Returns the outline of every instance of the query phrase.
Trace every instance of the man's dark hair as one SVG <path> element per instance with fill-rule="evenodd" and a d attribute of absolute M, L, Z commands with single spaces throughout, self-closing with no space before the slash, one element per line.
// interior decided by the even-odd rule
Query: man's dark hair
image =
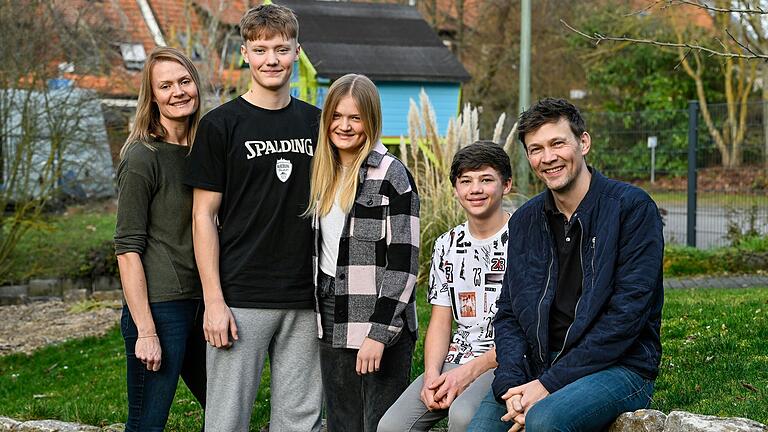
<path fill-rule="evenodd" d="M 520 115 L 518 126 L 518 138 L 525 149 L 525 135 L 535 131 L 545 124 L 558 122 L 561 118 L 567 120 L 574 135 L 578 139 L 586 130 L 585 122 L 577 107 L 566 100 L 561 98 L 546 98 L 539 101 Z"/>
<path fill-rule="evenodd" d="M 503 181 L 510 179 L 512 174 L 510 160 L 508 155 L 499 144 L 491 141 L 477 141 L 461 149 L 455 154 L 451 165 L 450 174 L 451 184 L 455 186 L 457 178 L 462 175 L 465 171 L 472 170 L 477 170 L 488 165 L 498 171 Z"/>

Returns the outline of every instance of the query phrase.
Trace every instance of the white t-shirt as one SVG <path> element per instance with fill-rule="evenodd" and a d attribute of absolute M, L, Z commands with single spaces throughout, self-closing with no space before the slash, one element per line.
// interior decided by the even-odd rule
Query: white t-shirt
<path fill-rule="evenodd" d="M 463 364 L 483 354 L 494 347 L 492 321 L 497 310 L 495 303 L 501 289 L 502 280 L 507 267 L 507 255 L 508 229 L 506 224 L 495 234 L 487 239 L 479 240 L 472 237 L 466 222 L 441 235 L 436 241 L 432 258 L 428 299 L 431 304 L 451 307 L 453 316 L 458 325 L 451 342 L 445 363 Z"/>
<path fill-rule="evenodd" d="M 347 214 L 343 211 L 339 205 L 339 195 L 337 191 L 335 200 L 328 214 L 320 218 L 320 227 L 322 235 L 322 242 L 320 254 L 320 270 L 328 276 L 335 277 L 338 257 L 340 239 L 346 219 Z"/>

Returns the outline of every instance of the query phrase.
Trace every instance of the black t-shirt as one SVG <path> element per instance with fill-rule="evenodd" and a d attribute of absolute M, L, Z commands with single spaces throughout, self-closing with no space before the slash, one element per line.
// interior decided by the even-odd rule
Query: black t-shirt
<path fill-rule="evenodd" d="M 220 252 L 219 269 L 224 299 L 230 307 L 312 309 L 314 302 L 311 260 L 312 248 L 311 220 L 301 216 L 308 206 L 311 162 L 317 140 L 320 109 L 293 98 L 285 109 L 273 110 L 260 108 L 239 97 L 211 111 L 202 118 L 189 159 L 186 183 L 193 187 L 223 193 L 218 215 Z"/>

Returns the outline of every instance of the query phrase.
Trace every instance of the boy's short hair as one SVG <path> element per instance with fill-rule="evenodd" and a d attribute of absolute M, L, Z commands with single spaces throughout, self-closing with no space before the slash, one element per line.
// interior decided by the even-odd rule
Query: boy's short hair
<path fill-rule="evenodd" d="M 579 138 L 586 130 L 585 122 L 578 109 L 578 108 L 565 99 L 559 98 L 546 98 L 539 101 L 520 115 L 518 125 L 518 138 L 525 149 L 525 135 L 535 131 L 545 124 L 558 122 L 561 119 L 566 119 L 569 123 L 571 130 L 575 137 Z"/>
<path fill-rule="evenodd" d="M 262 4 L 248 10 L 240 20 L 240 32 L 244 45 L 248 40 L 253 41 L 261 39 L 268 39 L 280 34 L 287 40 L 294 39 L 298 40 L 299 23 L 293 11 L 287 7 L 274 4 Z"/>
<path fill-rule="evenodd" d="M 495 169 L 500 175 L 504 182 L 510 179 L 512 174 L 511 165 L 509 157 L 500 145 L 492 141 L 477 141 L 461 149 L 454 155 L 450 171 L 450 176 L 451 184 L 455 187 L 457 178 L 461 176 L 465 171 L 472 170 L 477 170 L 485 166 L 489 166 Z"/>

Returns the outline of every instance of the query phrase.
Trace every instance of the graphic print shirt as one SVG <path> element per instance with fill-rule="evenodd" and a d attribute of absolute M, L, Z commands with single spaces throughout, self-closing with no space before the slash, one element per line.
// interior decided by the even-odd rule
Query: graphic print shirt
<path fill-rule="evenodd" d="M 496 299 L 500 292 L 504 273 L 507 266 L 506 257 L 507 253 L 508 229 L 506 224 L 495 234 L 487 239 L 479 240 L 472 237 L 466 222 L 445 233 L 436 240 L 433 252 L 428 299 L 431 304 L 451 307 L 453 316 L 458 325 L 451 342 L 445 363 L 464 364 L 486 352 L 494 346 L 492 321 L 496 312 Z"/>
<path fill-rule="evenodd" d="M 311 309 L 314 305 L 312 270 L 312 242 L 311 219 L 300 216 L 307 209 L 311 163 L 318 134 L 319 109 L 295 98 L 283 109 L 271 110 L 258 107 L 239 97 L 211 111 L 202 118 L 189 159 L 186 183 L 192 187 L 223 193 L 218 215 L 220 252 L 219 267 L 223 294 L 228 306 L 250 308 L 270 308 Z"/>

